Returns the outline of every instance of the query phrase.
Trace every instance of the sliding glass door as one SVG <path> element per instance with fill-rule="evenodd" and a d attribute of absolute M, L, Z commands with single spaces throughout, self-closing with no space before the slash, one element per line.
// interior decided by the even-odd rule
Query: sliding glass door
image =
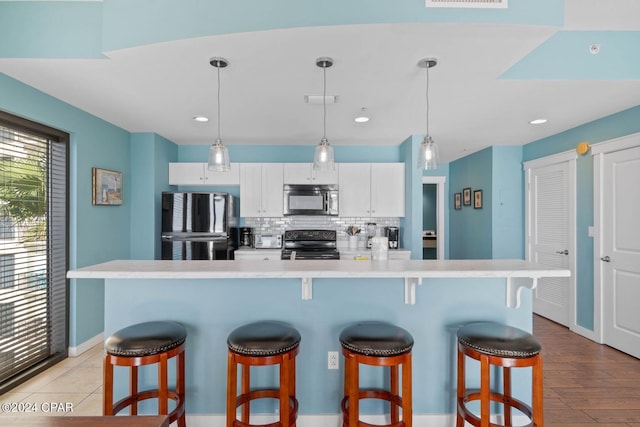
<path fill-rule="evenodd" d="M 67 268 L 67 185 L 68 134 L 0 112 L 0 394 L 67 355 L 67 282 L 65 276 Z"/>

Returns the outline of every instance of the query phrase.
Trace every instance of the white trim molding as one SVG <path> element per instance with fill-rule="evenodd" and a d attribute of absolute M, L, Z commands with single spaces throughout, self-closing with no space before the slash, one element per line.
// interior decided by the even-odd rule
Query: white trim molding
<path fill-rule="evenodd" d="M 445 257 L 445 244 L 446 240 L 445 235 L 445 204 L 449 202 L 445 198 L 445 190 L 446 176 L 422 176 L 422 184 L 437 184 L 437 218 L 436 216 L 437 228 L 436 234 L 437 242 L 437 259 L 442 261 Z"/>
<path fill-rule="evenodd" d="M 89 350 L 95 346 L 104 343 L 104 332 L 102 332 L 97 335 L 84 342 L 77 346 L 68 348 L 68 357 L 77 357 Z"/>

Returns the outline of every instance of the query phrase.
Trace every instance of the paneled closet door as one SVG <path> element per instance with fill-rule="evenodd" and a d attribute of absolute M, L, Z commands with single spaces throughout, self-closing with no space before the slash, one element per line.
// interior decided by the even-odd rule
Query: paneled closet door
<path fill-rule="evenodd" d="M 574 241 L 575 217 L 575 160 L 548 164 L 538 161 L 525 164 L 527 181 L 527 259 L 545 266 L 570 269 L 572 273 L 572 278 L 546 278 L 538 280 L 538 285 L 534 292 L 533 308 L 534 312 L 566 326 L 571 326 L 574 308 L 573 297 L 574 293 L 575 261 L 575 245 Z"/>

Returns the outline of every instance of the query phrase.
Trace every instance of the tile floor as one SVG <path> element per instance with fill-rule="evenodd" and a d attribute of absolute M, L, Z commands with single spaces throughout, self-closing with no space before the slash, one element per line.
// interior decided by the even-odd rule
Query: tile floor
<path fill-rule="evenodd" d="M 75 358 L 67 358 L 49 369 L 8 392 L 0 396 L 0 404 L 19 402 L 27 402 L 37 409 L 37 412 L 11 413 L 0 411 L 0 425 L 11 425 L 12 418 L 21 418 L 32 415 L 81 416 L 102 415 L 102 356 L 103 348 L 101 344 Z M 53 412 L 49 409 L 57 404 L 67 405 L 73 409 L 69 412 Z"/>

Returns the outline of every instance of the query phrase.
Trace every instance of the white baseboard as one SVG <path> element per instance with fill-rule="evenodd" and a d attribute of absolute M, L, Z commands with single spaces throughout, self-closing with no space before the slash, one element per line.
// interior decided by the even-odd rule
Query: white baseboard
<path fill-rule="evenodd" d="M 455 414 L 419 414 L 413 416 L 413 427 L 454 427 L 456 422 Z M 341 416 L 338 414 L 330 414 L 326 415 L 299 415 L 296 425 L 299 427 L 341 427 Z M 187 425 L 190 427 L 226 427 L 225 415 L 187 415 Z M 383 425 L 389 422 L 388 416 L 382 415 L 366 416 L 361 420 L 372 424 Z M 273 422 L 275 420 L 273 415 L 255 415 L 251 417 L 251 422 L 258 424 Z M 514 423 L 517 425 L 528 422 L 528 417 L 514 417 Z M 492 422 L 500 422 L 500 416 L 492 417 Z"/>
<path fill-rule="evenodd" d="M 580 326 L 576 324 L 572 325 L 571 324 L 570 330 L 575 333 L 593 341 L 597 343 L 602 344 L 599 339 L 597 334 L 595 332 Z"/>
<path fill-rule="evenodd" d="M 102 331 L 101 333 L 75 347 L 68 347 L 68 353 L 69 357 L 76 357 L 82 354 L 95 346 L 104 342 L 104 334 Z"/>

